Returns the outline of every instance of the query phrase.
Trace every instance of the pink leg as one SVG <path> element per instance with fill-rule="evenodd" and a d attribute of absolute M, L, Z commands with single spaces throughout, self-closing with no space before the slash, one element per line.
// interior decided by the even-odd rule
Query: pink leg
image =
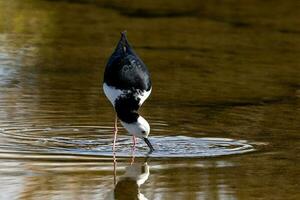
<path fill-rule="evenodd" d="M 115 117 L 114 130 L 114 135 L 113 146 L 112 150 L 113 148 L 113 152 L 115 152 L 115 144 L 116 142 L 118 129 L 117 124 L 117 116 Z"/>
<path fill-rule="evenodd" d="M 134 136 L 132 136 L 133 144 L 133 149 L 135 149 L 136 143 L 136 137 Z"/>
<path fill-rule="evenodd" d="M 136 137 L 134 136 L 132 136 L 133 144 L 131 154 L 132 152 L 131 165 L 133 164 L 135 159 L 135 154 L 134 156 L 135 152 L 135 148 L 137 141 L 136 142 Z"/>

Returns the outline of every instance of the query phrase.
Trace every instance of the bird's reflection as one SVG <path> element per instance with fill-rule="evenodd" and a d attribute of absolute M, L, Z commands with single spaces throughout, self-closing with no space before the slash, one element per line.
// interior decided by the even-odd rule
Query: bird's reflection
<path fill-rule="evenodd" d="M 147 199 L 144 195 L 140 193 L 140 186 L 145 183 L 145 182 L 148 178 L 150 174 L 149 166 L 147 163 L 147 157 L 144 161 L 140 162 L 134 162 L 134 158 L 131 159 L 131 163 L 130 165 L 126 167 L 125 172 L 124 174 L 120 176 L 117 180 L 116 173 L 116 168 L 117 162 L 115 156 L 114 159 L 114 181 L 118 181 L 114 183 L 114 189 L 112 193 L 112 198 L 110 199 L 121 200 L 147 200 Z"/>

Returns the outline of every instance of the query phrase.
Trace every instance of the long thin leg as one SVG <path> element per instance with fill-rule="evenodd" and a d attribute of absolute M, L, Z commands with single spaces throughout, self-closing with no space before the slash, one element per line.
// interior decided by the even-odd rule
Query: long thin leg
<path fill-rule="evenodd" d="M 135 151 L 136 141 L 136 137 L 134 136 L 132 136 L 133 144 L 131 152 L 132 156 L 131 161 L 131 166 L 134 162 L 135 158 Z"/>
<path fill-rule="evenodd" d="M 136 143 L 136 137 L 134 136 L 132 136 L 133 144 L 133 149 L 135 149 Z"/>
<path fill-rule="evenodd" d="M 115 116 L 114 131 L 114 135 L 113 146 L 112 150 L 113 148 L 113 152 L 115 152 L 115 144 L 116 142 L 118 129 L 117 124 L 117 115 Z"/>

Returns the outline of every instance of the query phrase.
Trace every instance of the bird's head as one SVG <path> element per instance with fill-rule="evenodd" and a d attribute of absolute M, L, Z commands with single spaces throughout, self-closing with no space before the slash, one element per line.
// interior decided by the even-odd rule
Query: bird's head
<path fill-rule="evenodd" d="M 148 137 L 148 136 L 150 132 L 150 126 L 148 122 L 141 116 L 140 115 L 137 119 L 137 121 L 132 123 L 126 123 L 121 121 L 121 122 L 124 127 L 129 133 L 129 134 L 143 139 Z"/>
<path fill-rule="evenodd" d="M 150 132 L 150 126 L 148 122 L 141 116 L 138 116 L 137 121 L 132 123 L 126 123 L 122 121 L 121 122 L 124 127 L 129 133 L 129 134 L 140 138 L 143 139 L 150 149 L 150 152 L 153 152 L 154 150 L 153 146 L 152 145 L 148 139 L 148 136 Z"/>

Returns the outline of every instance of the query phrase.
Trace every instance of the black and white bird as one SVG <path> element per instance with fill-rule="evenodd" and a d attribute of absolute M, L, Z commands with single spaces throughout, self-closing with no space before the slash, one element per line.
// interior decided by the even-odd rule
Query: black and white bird
<path fill-rule="evenodd" d="M 121 37 L 114 52 L 109 59 L 105 69 L 104 76 L 103 90 L 106 96 L 112 104 L 116 112 L 116 115 L 114 127 L 114 132 L 113 151 L 115 151 L 115 146 L 117 134 L 117 120 L 119 119 L 124 128 L 128 131 L 129 134 L 133 136 L 133 145 L 135 148 L 136 141 L 136 137 L 143 139 L 150 149 L 150 151 L 155 150 L 148 139 L 148 136 L 150 132 L 150 125 L 143 117 L 138 114 L 138 110 L 151 93 L 152 88 L 150 75 L 146 66 L 134 51 L 128 41 L 126 35 L 125 31 L 121 33 Z"/>

